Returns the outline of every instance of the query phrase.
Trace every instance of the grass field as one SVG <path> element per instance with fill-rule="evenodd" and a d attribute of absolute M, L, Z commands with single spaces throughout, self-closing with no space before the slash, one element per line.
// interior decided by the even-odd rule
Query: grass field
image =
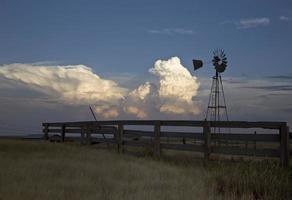
<path fill-rule="evenodd" d="M 6 200 L 21 199 L 25 200 L 40 199 L 44 200 L 49 199 L 88 199 L 131 199 L 135 200 L 144 199 L 268 199 L 292 199 L 292 168 L 285 170 L 278 168 L 278 161 L 228 161 L 205 162 L 189 154 L 177 153 L 163 157 L 160 161 L 155 160 L 150 157 L 141 157 L 119 154 L 113 149 L 102 149 L 91 146 L 82 146 L 72 143 L 57 144 L 42 142 L 0 140 L 0 200 Z"/>

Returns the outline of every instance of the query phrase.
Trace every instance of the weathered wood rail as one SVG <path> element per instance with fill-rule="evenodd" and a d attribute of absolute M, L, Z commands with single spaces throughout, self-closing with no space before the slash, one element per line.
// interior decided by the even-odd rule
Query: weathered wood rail
<path fill-rule="evenodd" d="M 286 122 L 256 122 L 234 121 L 225 122 L 203 121 L 187 121 L 155 120 L 121 120 L 117 121 L 92 121 L 43 123 L 44 138 L 48 140 L 51 133 L 60 134 L 61 140 L 64 143 L 66 134 L 81 134 L 80 140 L 82 144 L 90 144 L 93 142 L 100 142 L 117 144 L 117 149 L 122 153 L 125 146 L 147 146 L 152 148 L 154 156 L 160 157 L 162 149 L 170 149 L 192 151 L 198 151 L 204 153 L 205 158 L 209 160 L 210 154 L 214 153 L 221 154 L 270 157 L 279 157 L 281 166 L 286 167 L 289 165 L 289 155 L 292 154 L 289 150 L 289 140 L 292 139 L 292 134 L 289 134 L 289 128 Z M 252 128 L 271 129 L 277 130 L 278 134 L 261 134 L 239 133 L 226 133 L 214 134 L 210 131 L 213 127 L 240 129 Z M 161 127 L 198 127 L 203 129 L 198 132 L 181 132 L 161 131 Z M 124 127 L 132 125 L 137 126 L 152 126 L 154 131 L 136 130 L 128 130 Z M 221 143 L 233 141 L 239 141 L 246 144 L 245 148 L 241 146 L 216 145 L 217 142 Z M 270 146 L 262 148 L 256 148 L 256 142 L 263 142 L 272 143 L 278 145 L 275 149 Z M 184 143 L 172 142 L 167 142 L 169 138 L 176 139 L 180 139 Z M 110 135 L 113 137 L 92 137 L 96 134 Z M 254 148 L 247 148 L 249 141 L 254 142 Z M 196 142 L 189 143 L 190 140 L 194 140 Z"/>

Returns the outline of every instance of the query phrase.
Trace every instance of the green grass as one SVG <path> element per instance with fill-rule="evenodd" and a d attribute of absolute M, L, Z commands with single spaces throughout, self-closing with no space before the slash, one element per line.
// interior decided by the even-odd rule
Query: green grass
<path fill-rule="evenodd" d="M 17 141 L 0 140 L 0 200 L 12 199 L 55 199 L 131 199 L 135 200 L 146 199 L 254 199 L 292 199 L 292 168 L 286 170 L 280 169 L 276 161 L 218 162 L 205 162 L 201 159 L 195 158 L 191 153 L 172 153 L 165 156 L 159 161 L 155 160 L 150 157 L 137 157 L 124 154 L 119 154 L 113 149 L 106 150 L 90 146 L 82 146 L 70 143 L 56 144 L 41 142 Z"/>

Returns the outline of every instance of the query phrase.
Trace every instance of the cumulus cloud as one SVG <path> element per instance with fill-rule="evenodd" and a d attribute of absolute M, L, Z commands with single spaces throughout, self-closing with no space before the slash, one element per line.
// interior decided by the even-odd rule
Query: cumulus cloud
<path fill-rule="evenodd" d="M 135 89 L 126 88 L 119 86 L 117 82 L 103 78 L 94 73 L 91 68 L 83 65 L 55 66 L 51 66 L 36 64 L 12 64 L 0 66 L 0 78 L 11 81 L 15 83 L 14 87 L 24 86 L 47 96 L 48 99 L 55 99 L 59 102 L 66 104 L 78 106 L 83 105 L 92 105 L 96 114 L 104 118 L 116 118 L 120 116 L 132 115 L 138 118 L 150 118 L 158 115 L 162 113 L 180 115 L 188 114 L 195 115 L 200 112 L 197 102 L 193 102 L 192 98 L 197 95 L 197 91 L 199 87 L 199 83 L 181 63 L 179 58 L 175 57 L 166 60 L 157 60 L 149 72 L 157 77 L 157 82 L 151 83 L 147 81 L 139 86 Z"/>
<path fill-rule="evenodd" d="M 95 104 L 100 104 L 104 106 L 116 105 L 123 99 L 127 92 L 127 89 L 120 87 L 115 81 L 103 79 L 97 75 L 89 68 L 83 65 L 57 66 L 44 66 L 33 64 L 9 64 L 0 66 L 0 76 L 1 76 L 14 81 L 19 84 L 24 85 L 29 88 L 36 90 L 41 93 L 45 94 L 52 98 L 56 99 L 60 102 L 68 104 L 82 105 Z M 107 110 L 104 114 L 107 116 L 117 116 L 117 112 Z"/>
<path fill-rule="evenodd" d="M 190 35 L 194 34 L 194 31 L 189 29 L 177 28 L 166 28 L 164 29 L 154 29 L 148 30 L 149 33 L 154 34 L 171 35 L 181 34 L 182 35 Z"/>
<path fill-rule="evenodd" d="M 237 23 L 238 28 L 241 29 L 255 28 L 261 26 L 266 26 L 270 24 L 270 19 L 266 17 L 262 17 L 262 18 L 243 19 L 240 20 L 239 23 Z"/>
<path fill-rule="evenodd" d="M 199 112 L 198 106 L 193 102 L 192 98 L 197 95 L 197 91 L 199 87 L 199 84 L 196 78 L 192 76 L 188 70 L 182 65 L 178 57 L 174 57 L 166 61 L 160 60 L 156 61 L 154 67 L 149 70 L 149 72 L 159 77 L 159 82 L 158 95 L 161 101 L 160 111 L 162 112 L 179 113 L 177 114 L 185 113 L 189 113 L 198 114 Z"/>
<path fill-rule="evenodd" d="M 135 89 L 129 93 L 124 102 L 123 106 L 123 110 L 127 113 L 137 116 L 139 118 L 146 118 L 150 115 L 148 114 L 153 112 L 153 108 L 157 105 L 156 102 L 153 102 L 153 99 L 155 99 L 156 86 L 155 85 L 150 83 L 151 82 L 146 82 Z"/>
<path fill-rule="evenodd" d="M 129 93 L 125 99 L 123 106 L 125 112 L 136 116 L 139 118 L 144 118 L 156 116 L 160 113 L 164 113 L 170 115 L 196 115 L 200 113 L 198 102 L 193 102 L 193 97 L 197 95 L 199 84 L 196 78 L 192 76 L 188 70 L 182 65 L 180 60 L 178 57 L 174 57 L 167 60 L 157 60 L 152 68 L 148 71 L 157 77 L 157 83 L 146 82 Z"/>

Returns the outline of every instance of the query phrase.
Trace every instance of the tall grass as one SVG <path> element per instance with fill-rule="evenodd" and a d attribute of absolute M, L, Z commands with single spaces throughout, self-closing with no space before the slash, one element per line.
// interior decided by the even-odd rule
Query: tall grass
<path fill-rule="evenodd" d="M 279 167 L 277 162 L 271 161 L 263 161 L 259 162 L 245 161 L 246 162 L 234 163 L 232 165 L 224 164 L 217 164 L 209 168 L 211 175 L 209 185 L 211 185 L 214 192 L 224 197 L 231 197 L 235 199 L 241 198 L 246 199 L 292 199 L 292 169 L 286 171 Z"/>
<path fill-rule="evenodd" d="M 55 144 L 43 142 L 14 141 L 0 140 L 0 199 L 72 199 L 174 199 L 287 199 L 292 198 L 292 169 L 284 170 L 278 167 L 277 163 L 265 161 L 259 162 L 205 162 L 201 159 L 196 159 L 192 155 L 175 153 L 170 156 L 164 156 L 159 162 L 149 157 L 136 157 L 125 154 L 119 154 L 113 149 L 104 150 L 95 148 L 91 146 L 81 146 L 77 144 Z"/>

